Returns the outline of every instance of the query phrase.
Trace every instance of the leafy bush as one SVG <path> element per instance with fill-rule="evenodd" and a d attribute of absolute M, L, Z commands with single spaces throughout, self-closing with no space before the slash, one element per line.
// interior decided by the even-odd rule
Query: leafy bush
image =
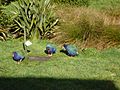
<path fill-rule="evenodd" d="M 4 41 L 8 38 L 7 37 L 8 30 L 6 30 L 2 28 L 0 28 L 0 40 Z"/>
<path fill-rule="evenodd" d="M 7 15 L 2 12 L 3 8 L 3 6 L 0 6 L 0 40 L 4 41 L 10 38 L 10 32 L 9 34 L 8 23 L 10 25 L 11 24 L 13 23 L 9 20 L 9 16 L 8 18 Z"/>
<path fill-rule="evenodd" d="M 0 0 L 0 5 L 7 5 L 13 1 L 18 1 L 16 0 Z"/>
<path fill-rule="evenodd" d="M 20 0 L 17 2 L 13 2 L 9 5 L 5 7 L 4 13 L 10 17 L 11 17 L 11 20 L 13 20 L 15 24 L 13 25 L 14 29 L 15 29 L 13 33 L 19 33 L 17 32 L 23 33 L 24 31 L 24 39 L 26 42 L 26 38 L 31 38 L 32 36 L 32 38 L 36 37 L 39 38 L 43 38 L 47 36 L 49 34 L 47 33 L 52 33 L 52 29 L 56 24 L 58 21 L 58 19 L 56 19 L 52 10 L 52 5 L 50 0 L 26 0 L 22 1 L 24 0 Z"/>

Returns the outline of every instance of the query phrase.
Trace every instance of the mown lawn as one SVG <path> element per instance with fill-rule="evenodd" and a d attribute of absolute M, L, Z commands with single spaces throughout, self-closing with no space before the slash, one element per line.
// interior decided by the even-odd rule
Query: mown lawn
<path fill-rule="evenodd" d="M 79 56 L 75 57 L 69 57 L 63 53 L 60 52 L 61 46 L 57 45 L 56 44 L 57 49 L 57 53 L 53 55 L 49 61 L 42 61 L 44 62 L 38 61 L 31 61 L 26 58 L 22 63 L 18 65 L 15 61 L 12 60 L 12 53 L 13 51 L 17 51 L 23 54 L 22 42 L 19 40 L 10 40 L 12 41 L 0 42 L 0 90 L 119 90 L 120 88 L 120 50 L 115 48 L 113 48 L 101 51 L 97 51 L 96 49 L 87 49 L 83 52 L 79 52 Z M 41 40 L 43 41 L 34 41 L 32 45 L 30 48 L 31 52 L 27 54 L 29 55 L 27 56 L 47 56 L 44 52 L 46 44 L 49 42 L 45 40 Z"/>

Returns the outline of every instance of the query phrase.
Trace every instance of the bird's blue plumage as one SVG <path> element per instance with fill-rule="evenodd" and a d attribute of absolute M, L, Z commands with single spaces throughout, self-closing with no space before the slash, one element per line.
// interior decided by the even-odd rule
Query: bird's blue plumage
<path fill-rule="evenodd" d="M 64 47 L 67 52 L 68 55 L 70 56 L 74 56 L 78 55 L 78 51 L 76 47 L 72 45 L 70 45 L 64 44 Z"/>
<path fill-rule="evenodd" d="M 56 48 L 51 44 L 47 44 L 46 49 L 47 54 L 54 54 L 56 52 Z"/>
<path fill-rule="evenodd" d="M 13 52 L 13 60 L 18 61 L 22 61 L 25 57 L 20 55 L 19 53 L 15 52 Z"/>

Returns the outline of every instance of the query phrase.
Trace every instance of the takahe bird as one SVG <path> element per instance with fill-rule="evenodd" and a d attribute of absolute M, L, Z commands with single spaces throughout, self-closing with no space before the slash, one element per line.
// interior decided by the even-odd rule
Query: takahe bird
<path fill-rule="evenodd" d="M 18 52 L 13 52 L 13 60 L 17 62 L 18 65 L 21 61 L 23 61 L 25 57 L 20 55 Z"/>
<path fill-rule="evenodd" d="M 55 45 L 49 44 L 46 45 L 46 50 L 45 51 L 47 55 L 48 53 L 48 56 L 52 56 L 52 54 L 56 53 L 56 48 L 53 46 Z"/>
<path fill-rule="evenodd" d="M 72 45 L 68 44 L 64 44 L 63 46 L 68 56 L 72 56 L 73 57 L 78 55 L 78 51 L 76 47 Z"/>

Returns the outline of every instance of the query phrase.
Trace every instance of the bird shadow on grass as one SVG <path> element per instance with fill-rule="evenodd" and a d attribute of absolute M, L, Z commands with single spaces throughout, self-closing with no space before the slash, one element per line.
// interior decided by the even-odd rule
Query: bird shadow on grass
<path fill-rule="evenodd" d="M 68 55 L 68 52 L 67 51 L 62 49 L 61 51 L 60 49 L 60 52 L 65 54 Z"/>
<path fill-rule="evenodd" d="M 63 53 L 68 56 L 70 56 L 72 55 L 69 55 L 67 51 L 65 50 L 60 50 L 61 53 Z M 77 54 L 76 56 L 78 56 Z M 74 56 L 73 55 L 73 57 L 74 57 Z"/>
<path fill-rule="evenodd" d="M 47 50 L 44 50 L 44 53 L 49 54 Z M 51 53 L 54 54 L 55 54 L 55 52 Z"/>
<path fill-rule="evenodd" d="M 116 88 L 115 84 L 110 80 L 88 80 L 72 79 L 65 79 L 49 78 L 36 78 L 32 77 L 20 78 L 13 78 L 5 77 L 1 77 L 0 80 L 0 90 L 118 90 L 118 88 Z"/>
<path fill-rule="evenodd" d="M 44 50 L 44 53 L 48 54 L 47 50 Z"/>

